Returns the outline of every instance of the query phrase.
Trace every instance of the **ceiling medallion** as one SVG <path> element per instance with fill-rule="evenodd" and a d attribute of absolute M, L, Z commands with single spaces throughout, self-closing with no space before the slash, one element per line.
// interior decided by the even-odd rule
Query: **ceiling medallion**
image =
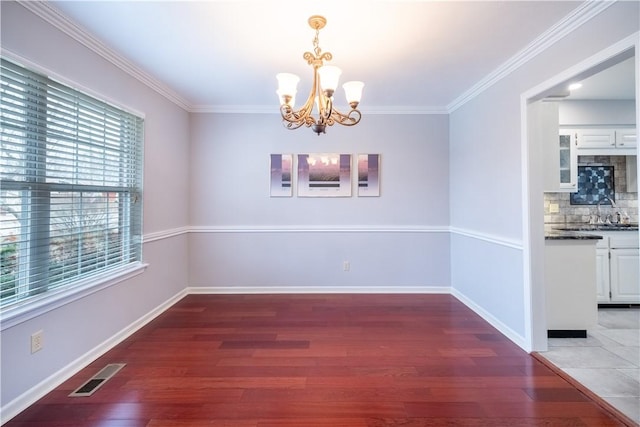
<path fill-rule="evenodd" d="M 315 37 L 313 41 L 314 52 L 305 52 L 303 57 L 313 68 L 313 81 L 311 91 L 304 105 L 298 111 L 294 110 L 295 96 L 297 92 L 297 85 L 300 79 L 297 75 L 286 73 L 277 74 L 279 85 L 277 92 L 281 103 L 280 108 L 284 126 L 289 130 L 297 129 L 304 125 L 311 128 L 316 134 L 325 133 L 326 127 L 338 123 L 345 126 L 352 126 L 360 122 L 361 114 L 357 108 L 360 101 L 364 83 L 359 81 L 351 81 L 343 84 L 347 100 L 351 108 L 348 114 L 343 114 L 333 106 L 333 95 L 337 86 L 342 71 L 336 66 L 324 66 L 324 61 L 329 61 L 333 58 L 330 52 L 323 52 L 319 46 L 319 30 L 325 26 L 327 21 L 323 16 L 315 15 L 309 18 L 308 22 L 310 27 L 315 30 Z M 317 110 L 316 117 L 313 116 L 314 104 Z"/>

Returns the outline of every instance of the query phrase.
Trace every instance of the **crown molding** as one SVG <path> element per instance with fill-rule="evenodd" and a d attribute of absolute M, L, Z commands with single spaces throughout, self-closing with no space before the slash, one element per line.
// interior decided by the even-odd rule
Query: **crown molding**
<path fill-rule="evenodd" d="M 178 106 L 188 111 L 190 106 L 189 102 L 168 87 L 123 57 L 121 54 L 110 48 L 97 39 L 86 30 L 71 20 L 63 14 L 55 7 L 44 1 L 17 0 L 19 4 L 46 21 L 86 47 L 93 51 L 108 61 Z"/>
<path fill-rule="evenodd" d="M 373 115 L 428 115 L 449 114 L 448 110 L 442 106 L 381 106 L 379 107 L 373 106 L 361 108 L 362 114 Z"/>
<path fill-rule="evenodd" d="M 272 114 L 276 115 L 280 114 L 278 106 L 270 105 L 199 105 L 188 108 L 188 112 L 195 113 L 237 114 Z M 372 106 L 360 109 L 363 114 L 370 115 L 424 115 L 447 114 L 449 113 L 446 108 L 437 106 L 397 106 L 379 107 Z"/>
<path fill-rule="evenodd" d="M 447 106 L 447 111 L 451 113 L 482 93 L 499 81 L 503 79 L 542 52 L 549 48 L 568 34 L 572 32 L 614 4 L 618 0 L 587 0 L 560 21 L 539 36 L 523 49 L 516 54 L 449 104 Z"/>
<path fill-rule="evenodd" d="M 279 110 L 278 106 L 254 105 L 196 105 L 191 107 L 187 110 L 191 113 L 205 113 L 228 114 L 279 114 Z"/>
<path fill-rule="evenodd" d="M 614 4 L 618 0 L 586 0 L 569 14 L 492 72 L 446 106 L 393 106 L 371 107 L 362 110 L 363 113 L 373 115 L 415 115 L 450 114 L 479 95 L 573 31 Z M 193 105 L 173 90 L 126 59 L 122 55 L 105 45 L 84 29 L 62 14 L 58 9 L 44 1 L 17 0 L 21 5 L 68 35 L 186 111 L 193 113 L 248 114 L 274 114 L 278 111 L 274 106 L 255 105 L 251 106 L 229 105 Z"/>

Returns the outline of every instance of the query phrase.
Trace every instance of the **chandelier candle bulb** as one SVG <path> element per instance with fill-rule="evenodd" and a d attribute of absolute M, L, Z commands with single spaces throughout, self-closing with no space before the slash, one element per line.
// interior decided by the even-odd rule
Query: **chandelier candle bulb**
<path fill-rule="evenodd" d="M 277 92 L 280 102 L 280 110 L 284 126 L 289 130 L 297 129 L 303 126 L 310 127 L 316 134 L 325 133 L 326 127 L 336 123 L 346 126 L 353 126 L 361 121 L 361 113 L 357 108 L 360 101 L 364 82 L 347 82 L 343 86 L 347 100 L 352 109 L 346 114 L 342 113 L 333 106 L 333 95 L 337 87 L 342 71 L 337 67 L 323 64 L 332 59 L 332 54 L 328 52 L 323 52 L 319 45 L 319 32 L 326 24 L 326 19 L 316 14 L 307 20 L 311 28 L 315 30 L 315 36 L 313 40 L 314 52 L 304 52 L 303 57 L 313 69 L 312 89 L 307 99 L 299 110 L 294 110 L 295 98 L 299 77 L 289 73 L 280 73 L 276 75 L 279 84 Z M 314 105 L 317 114 L 314 118 Z"/>
<path fill-rule="evenodd" d="M 361 99 L 362 92 L 364 85 L 364 83 L 360 81 L 351 81 L 343 83 L 343 87 L 347 100 L 347 101 L 354 110 L 358 105 Z"/>
<path fill-rule="evenodd" d="M 278 90 L 276 92 L 278 96 L 281 103 L 284 104 L 288 105 L 293 108 L 295 104 L 295 94 L 293 97 L 291 94 L 287 94 Z"/>
<path fill-rule="evenodd" d="M 325 96 L 331 97 L 338 86 L 338 82 L 341 74 L 342 73 L 341 69 L 335 66 L 322 66 L 318 71 L 320 79 L 320 84 L 324 92 Z"/>
<path fill-rule="evenodd" d="M 278 81 L 279 85 L 279 89 L 276 91 L 282 104 L 287 104 L 293 107 L 296 93 L 297 93 L 297 85 L 300 79 L 297 75 L 289 73 L 279 73 L 276 77 Z"/>

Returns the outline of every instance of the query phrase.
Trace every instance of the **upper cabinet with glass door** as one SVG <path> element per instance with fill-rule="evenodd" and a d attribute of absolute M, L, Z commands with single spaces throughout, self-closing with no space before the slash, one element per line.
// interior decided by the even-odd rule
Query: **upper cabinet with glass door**
<path fill-rule="evenodd" d="M 577 190 L 577 162 L 576 139 L 576 131 L 572 130 L 560 130 L 558 142 L 559 158 L 559 165 L 560 177 L 558 190 L 573 192 Z"/>
<path fill-rule="evenodd" d="M 558 101 L 538 101 L 529 105 L 528 110 L 530 124 L 529 129 L 529 137 L 532 144 L 540 144 L 542 149 L 544 169 L 543 184 L 545 192 L 573 192 L 577 190 L 577 157 L 575 143 L 575 130 L 559 129 Z"/>

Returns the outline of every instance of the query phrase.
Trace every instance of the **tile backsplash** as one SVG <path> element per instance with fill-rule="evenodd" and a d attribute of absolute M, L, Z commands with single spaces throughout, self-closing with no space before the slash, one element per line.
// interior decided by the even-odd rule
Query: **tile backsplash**
<path fill-rule="evenodd" d="M 638 192 L 627 192 L 626 164 L 627 156 L 578 156 L 578 165 L 597 165 L 614 167 L 615 203 L 615 208 L 610 205 L 601 205 L 600 209 L 603 219 L 610 214 L 615 223 L 616 212 L 626 213 L 632 223 L 638 223 Z M 596 215 L 597 209 L 595 205 L 570 205 L 570 193 L 566 192 L 558 193 L 544 193 L 544 201 L 545 223 L 549 224 L 564 223 L 588 223 L 592 215 Z M 558 213 L 550 213 L 550 204 L 556 204 L 560 207 Z"/>

